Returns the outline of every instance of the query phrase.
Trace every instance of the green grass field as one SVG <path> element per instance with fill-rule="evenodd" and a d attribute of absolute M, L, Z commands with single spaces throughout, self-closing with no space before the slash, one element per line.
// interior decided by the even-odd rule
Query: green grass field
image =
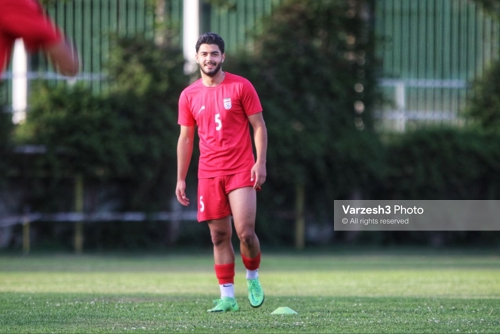
<path fill-rule="evenodd" d="M 20 256 L 9 254 L 0 255 L 0 333 L 135 333 L 156 332 L 160 333 L 183 332 L 218 333 L 402 333 L 500 333 L 500 254 L 484 252 L 480 254 L 424 252 L 415 251 L 404 254 L 396 252 L 340 252 L 330 251 L 325 254 L 263 254 L 260 276 L 267 297 L 264 305 L 258 309 L 252 309 L 246 300 L 244 271 L 241 263 L 237 263 L 236 292 L 241 311 L 237 313 L 210 314 L 206 312 L 219 293 L 210 254 L 172 255 L 40 255 Z M 272 315 L 271 312 L 281 306 L 287 306 L 297 311 L 298 315 Z"/>

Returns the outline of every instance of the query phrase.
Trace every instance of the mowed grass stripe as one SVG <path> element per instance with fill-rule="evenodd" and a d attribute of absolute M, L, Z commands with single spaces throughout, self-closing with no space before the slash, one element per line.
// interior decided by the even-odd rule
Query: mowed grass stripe
<path fill-rule="evenodd" d="M 260 272 L 267 295 L 330 296 L 432 296 L 465 297 L 472 296 L 496 298 L 500 297 L 500 256 L 488 254 L 476 256 L 464 255 L 425 256 L 413 255 L 388 255 L 308 255 L 269 255 L 264 258 Z M 151 256 L 75 256 L 68 255 L 56 256 L 0 256 L 0 292 L 47 292 L 130 293 L 193 293 L 207 295 L 218 294 L 218 288 L 213 269 L 213 260 L 210 254 L 205 255 Z M 237 261 L 236 282 L 237 293 L 244 293 L 245 284 L 244 271 L 241 261 Z"/>
<path fill-rule="evenodd" d="M 330 254 L 320 254 L 316 253 L 308 255 L 294 254 L 279 255 L 263 252 L 261 268 L 267 272 L 288 270 L 299 271 L 349 271 L 413 269 L 424 270 L 461 269 L 489 269 L 500 270 L 500 257 L 495 250 L 487 254 L 471 255 L 465 252 L 440 255 L 439 252 L 425 252 L 407 255 L 403 252 L 392 252 L 357 254 L 346 254 L 330 252 Z M 24 256 L 0 255 L 0 272 L 13 271 L 52 271 L 65 272 L 69 271 L 84 272 L 131 272 L 135 271 L 162 272 L 182 271 L 195 272 L 213 272 L 213 260 L 212 253 L 207 251 L 207 254 L 181 255 L 148 255 L 142 256 L 128 255 L 85 255 L 81 256 L 67 255 L 36 255 Z M 243 267 L 239 255 L 236 255 L 236 264 L 240 271 Z"/>
<path fill-rule="evenodd" d="M 442 271 L 432 270 L 423 271 L 411 270 L 334 271 L 330 272 L 323 271 L 297 272 L 290 271 L 261 273 L 261 281 L 268 296 L 408 296 L 477 297 L 500 298 L 500 271 L 492 270 L 457 270 L 447 269 Z M 97 273 L 85 272 L 80 273 L 70 272 L 8 272 L 0 274 L 0 292 L 59 293 L 126 294 L 146 293 L 151 294 L 164 294 L 193 293 L 201 295 L 218 295 L 218 285 L 213 273 L 175 272 L 171 273 L 143 272 L 127 272 Z M 244 296 L 246 287 L 244 273 L 240 272 L 235 279 L 236 293 Z"/>

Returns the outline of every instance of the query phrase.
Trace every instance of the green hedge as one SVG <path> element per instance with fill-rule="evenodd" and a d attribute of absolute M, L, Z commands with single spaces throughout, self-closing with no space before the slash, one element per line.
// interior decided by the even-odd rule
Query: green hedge
<path fill-rule="evenodd" d="M 419 130 L 392 136 L 389 142 L 384 145 L 385 159 L 379 175 L 381 181 L 374 186 L 368 183 L 364 189 L 372 189 L 363 194 L 364 199 L 405 200 L 500 200 L 500 134 L 471 128 L 445 128 L 439 127 Z M 348 240 L 359 244 L 394 245 L 464 246 L 496 246 L 500 241 L 500 232 L 464 231 L 386 232 L 363 232 Z M 342 241 L 349 236 L 345 233 L 338 233 L 337 240 Z"/>
<path fill-rule="evenodd" d="M 159 47 L 154 42 L 138 38 L 124 38 L 116 41 L 108 68 L 108 89 L 95 95 L 89 86 L 81 85 L 69 86 L 64 83 L 54 85 L 46 82 L 33 86 L 27 122 L 16 129 L 16 138 L 19 145 L 31 144 L 42 145 L 48 150 L 46 154 L 38 156 L 30 167 L 30 177 L 48 177 L 52 181 L 49 188 L 54 188 L 65 179 L 81 175 L 87 180 L 98 180 L 103 183 L 120 181 L 126 187 L 120 199 L 123 203 L 120 209 L 130 211 L 160 211 L 169 209 L 169 196 L 174 193 L 176 169 L 176 144 L 178 135 L 177 114 L 177 100 L 182 90 L 189 82 L 183 71 L 184 60 L 181 50 Z M 44 197 L 48 203 L 42 203 L 36 208 L 40 210 L 53 205 L 51 198 Z M 48 191 L 46 186 L 39 193 Z"/>
<path fill-rule="evenodd" d="M 364 145 L 352 146 L 360 142 L 348 138 L 338 139 L 338 150 L 334 152 L 339 167 L 331 170 L 332 177 L 321 184 L 319 179 L 306 185 L 306 219 L 309 224 L 331 224 L 331 217 L 328 213 L 332 206 L 325 197 L 324 189 L 333 183 L 340 188 L 360 191 L 362 199 L 414 200 L 500 200 L 500 134 L 471 129 L 435 128 L 395 135 L 383 145 L 380 141 L 367 141 Z M 269 182 L 259 196 L 259 212 L 257 230 L 263 244 L 269 246 L 294 245 L 294 225 L 295 183 L 271 174 Z M 166 223 L 104 223 L 89 224 L 86 229 L 86 247 L 100 249 L 127 248 L 157 248 L 168 244 L 168 231 Z M 497 232 L 465 232 L 364 232 L 349 241 L 362 244 L 395 245 L 399 244 L 468 245 L 496 245 L 500 239 Z M 195 244 L 209 246 L 208 231 L 203 224 L 192 222 L 183 222 L 179 227 L 178 245 L 190 245 L 191 240 L 196 240 Z M 66 187 L 52 188 L 45 186 L 49 191 L 39 193 L 40 197 L 60 198 L 60 202 L 71 195 L 72 180 L 66 180 Z M 131 187 L 129 183 L 115 180 L 113 186 L 120 186 L 118 193 L 123 194 Z M 39 235 L 50 235 L 50 225 L 44 224 L 39 227 L 33 223 L 33 229 L 41 229 Z M 342 242 L 348 236 L 344 233 L 337 233 L 331 242 Z M 72 228 L 70 224 L 62 229 L 70 236 Z M 370 173 L 364 176 L 359 174 L 371 165 Z M 92 187 L 105 187 L 103 183 L 94 183 Z M 348 198 L 352 193 L 347 192 L 344 197 L 335 198 Z M 64 242 L 70 245 L 69 239 Z"/>
<path fill-rule="evenodd" d="M 483 200 L 500 199 L 500 133 L 487 132 L 476 129 L 446 128 L 434 128 L 411 132 L 395 137 L 387 146 L 387 179 L 381 187 L 387 192 L 383 197 L 388 199 L 439 200 Z"/>

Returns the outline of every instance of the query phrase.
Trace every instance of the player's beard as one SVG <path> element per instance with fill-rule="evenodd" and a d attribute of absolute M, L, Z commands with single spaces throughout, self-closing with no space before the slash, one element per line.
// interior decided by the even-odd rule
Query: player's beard
<path fill-rule="evenodd" d="M 216 75 L 220 70 L 222 65 L 222 62 L 219 62 L 216 67 L 209 71 L 206 71 L 204 68 L 204 66 L 200 66 L 201 71 L 206 75 L 210 77 L 212 77 Z M 214 64 L 214 62 L 211 63 Z"/>

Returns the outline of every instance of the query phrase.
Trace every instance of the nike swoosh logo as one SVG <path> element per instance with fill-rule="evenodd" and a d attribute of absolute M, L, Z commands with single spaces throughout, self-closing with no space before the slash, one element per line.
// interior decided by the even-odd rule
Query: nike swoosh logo
<path fill-rule="evenodd" d="M 205 106 L 202 106 L 198 112 L 198 114 L 205 109 Z"/>

